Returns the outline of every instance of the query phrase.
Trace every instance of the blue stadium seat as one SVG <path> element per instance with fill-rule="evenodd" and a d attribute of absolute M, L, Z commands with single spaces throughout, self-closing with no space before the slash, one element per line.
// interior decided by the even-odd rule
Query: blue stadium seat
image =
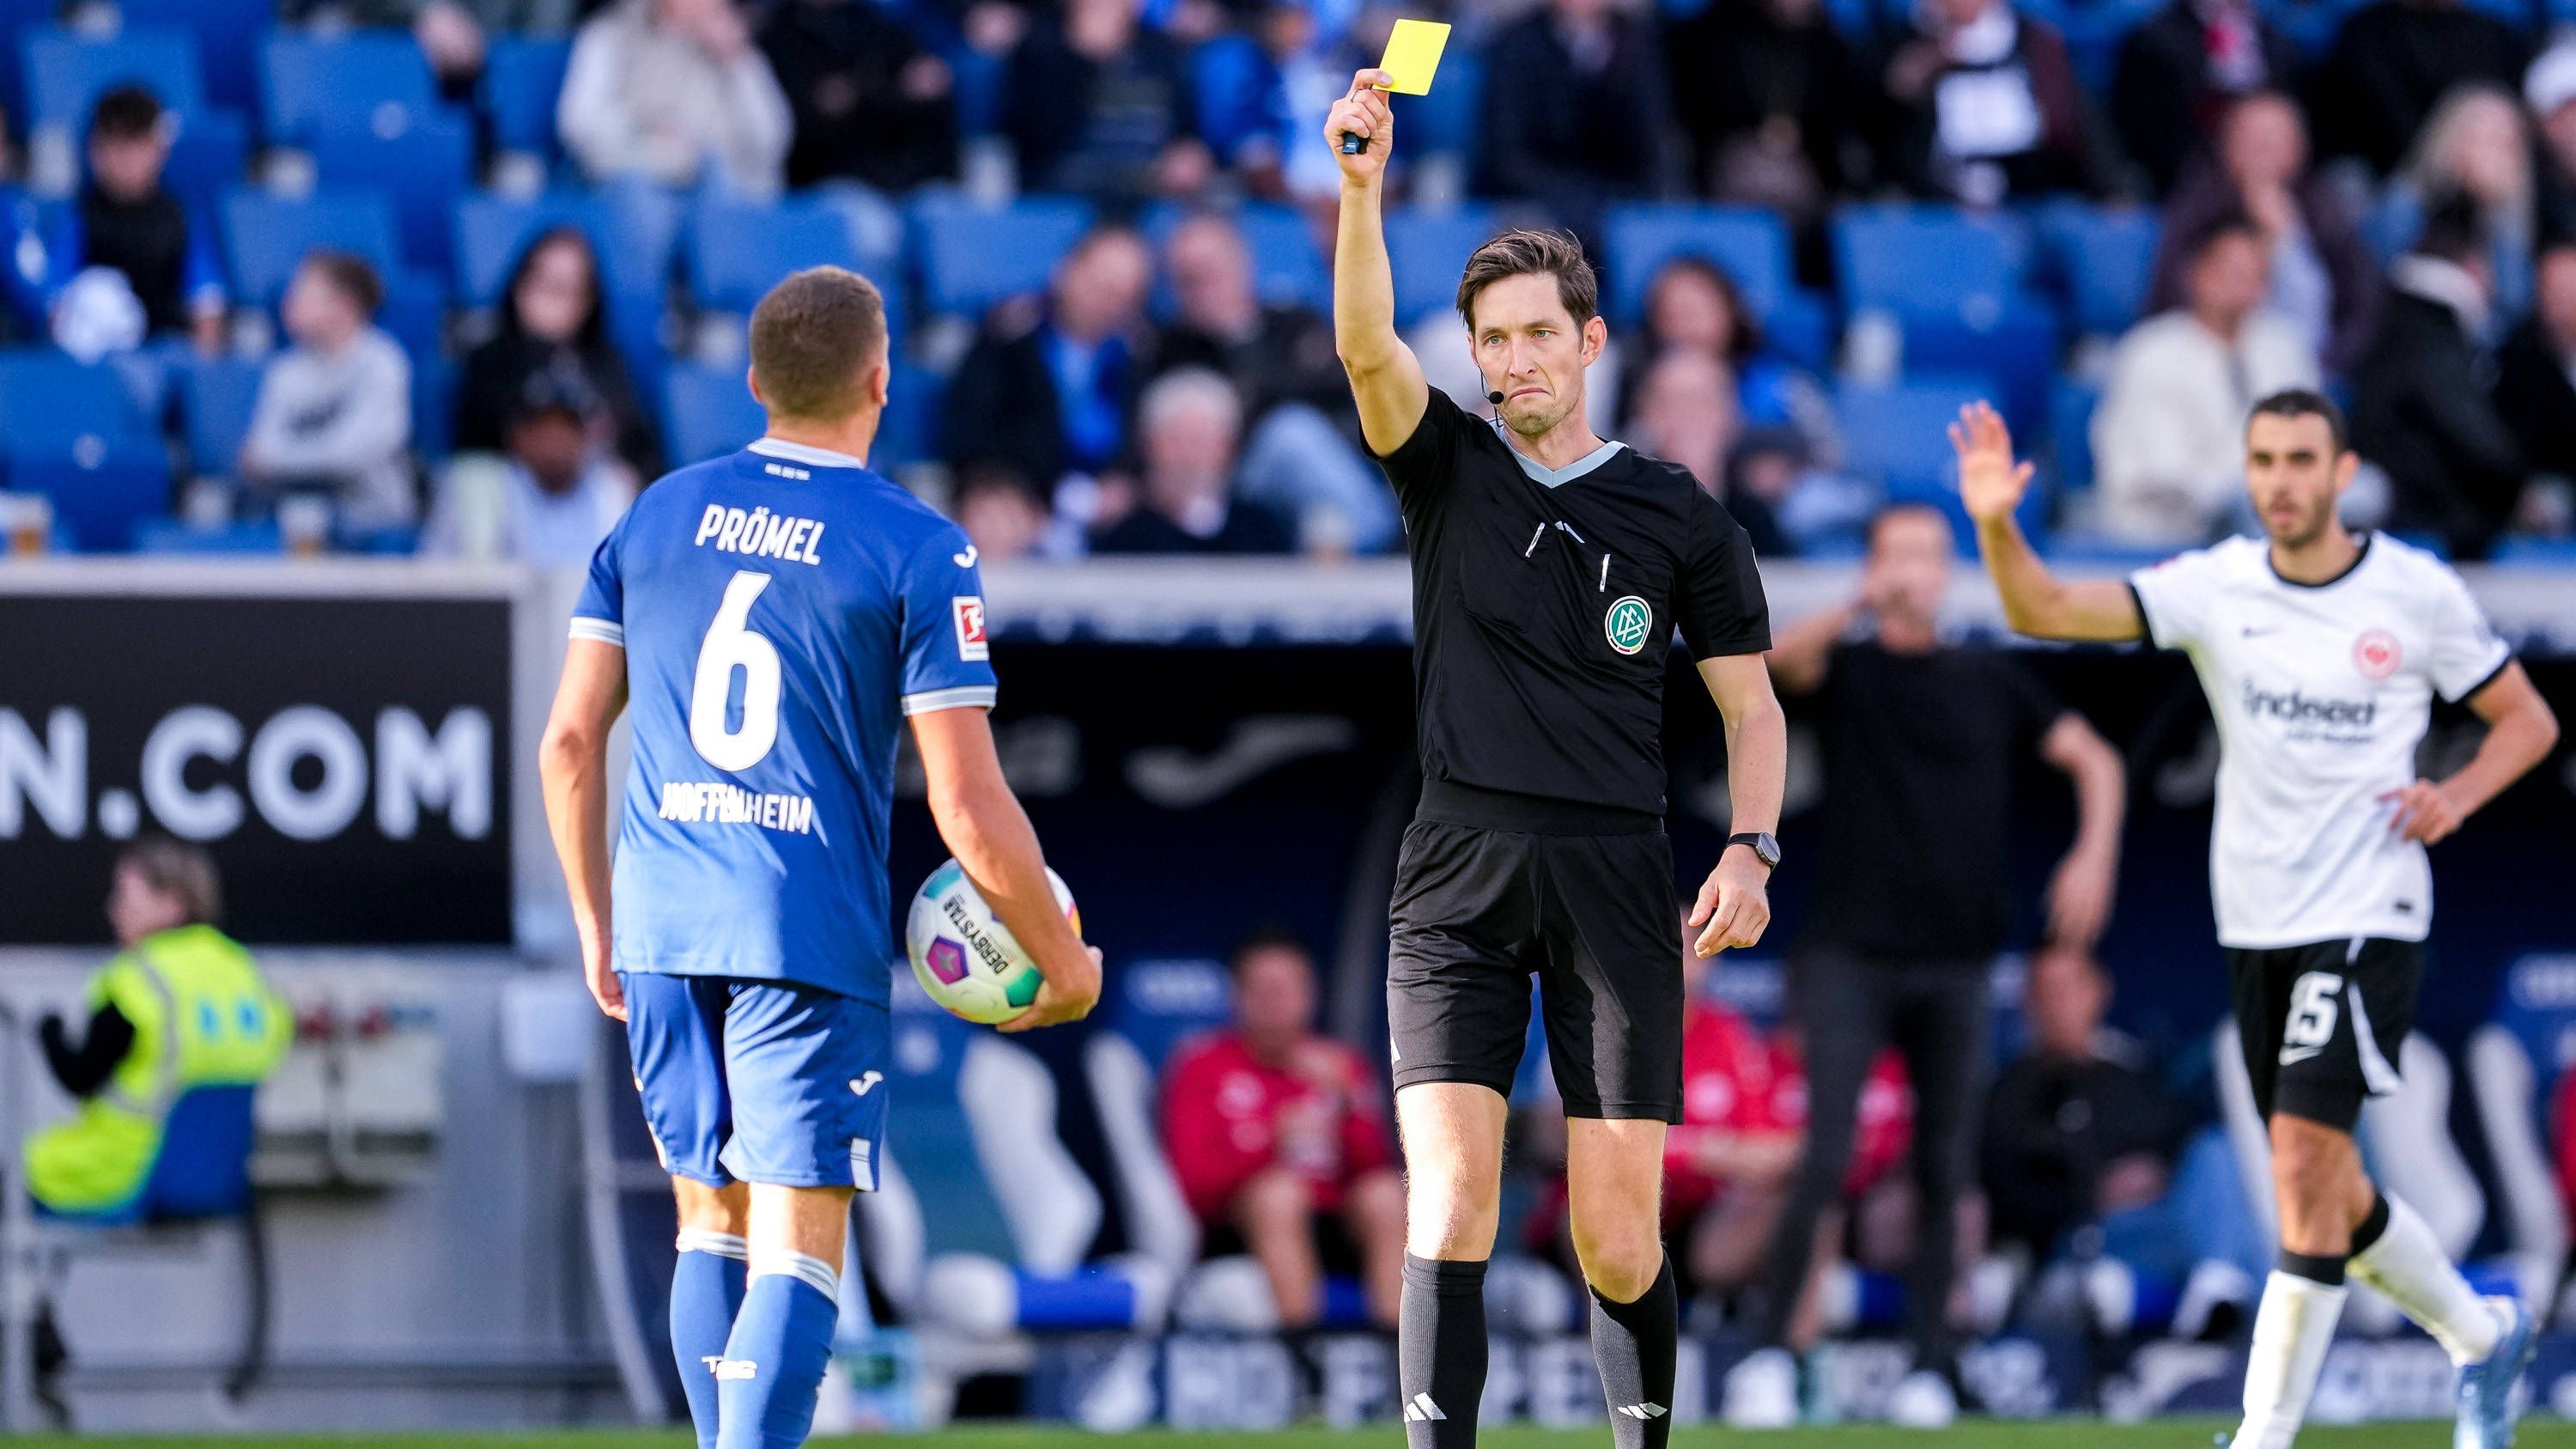
<path fill-rule="evenodd" d="M 176 382 L 179 419 L 191 469 L 201 476 L 231 476 L 250 425 L 262 374 L 261 365 L 238 357 L 193 358 L 179 370 Z"/>
<path fill-rule="evenodd" d="M 349 251 L 365 257 L 383 275 L 390 276 L 399 261 L 392 208 L 379 193 L 318 193 L 310 198 L 288 199 L 253 189 L 230 194 L 223 204 L 223 229 L 237 301 L 268 308 L 280 297 L 303 255 L 317 247 Z"/>
<path fill-rule="evenodd" d="M 2090 423 L 2103 391 L 2098 384 L 2075 378 L 2059 378 L 2052 385 L 2049 406 L 2049 438 L 2053 453 L 2055 485 L 2062 491 L 2075 492 L 2091 488 L 2094 477 L 2094 462 L 2090 438 Z"/>
<path fill-rule="evenodd" d="M 1606 222 L 1607 311 L 1614 325 L 1633 325 L 1641 318 L 1650 282 L 1662 265 L 1676 257 L 1695 256 L 1719 266 L 1732 278 L 1755 313 L 1767 316 L 1793 288 L 1788 230 L 1774 214 L 1752 207 L 1628 205 L 1611 209 Z"/>
<path fill-rule="evenodd" d="M 68 444 L 28 440 L 16 434 L 16 411 L 0 401 L 0 416 L 6 416 L 12 435 L 0 445 L 8 488 L 44 495 L 52 502 L 58 525 L 70 535 L 73 546 L 85 551 L 123 551 L 132 548 L 140 523 L 168 512 L 171 482 L 168 452 L 158 438 L 142 433 L 90 434 Z"/>
<path fill-rule="evenodd" d="M 847 218 L 836 209 L 808 200 L 792 200 L 766 206 L 712 196 L 701 198 L 689 215 L 687 241 L 692 296 L 703 306 L 719 311 L 747 314 L 769 288 L 793 271 L 816 265 L 837 265 L 874 276 L 891 275 L 885 259 L 863 259 Z"/>
<path fill-rule="evenodd" d="M 414 357 L 435 354 L 442 351 L 448 290 L 444 279 L 431 272 L 399 265 L 382 274 L 385 295 L 374 322 Z"/>
<path fill-rule="evenodd" d="M 1385 217 L 1399 328 L 1410 328 L 1426 315 L 1452 311 L 1461 271 L 1470 253 L 1501 230 L 1501 217 L 1489 207 L 1473 206 L 1435 212 L 1407 208 Z"/>
<path fill-rule="evenodd" d="M 1853 308 L 1885 308 L 1906 318 L 1939 312 L 1971 318 L 1998 313 L 2022 285 L 2025 242 L 2003 218 L 1973 218 L 1940 206 L 1861 207 L 1839 216 L 1833 224 L 1833 241 L 1845 304 Z"/>
<path fill-rule="evenodd" d="M 2490 562 L 2508 566 L 2565 569 L 2576 569 L 2576 539 L 2508 536 L 2497 543 Z"/>
<path fill-rule="evenodd" d="M 1400 97 L 1392 103 L 1402 143 L 1409 154 L 1420 156 L 1452 154 L 1472 168 L 1478 157 L 1482 132 L 1481 101 L 1485 77 L 1483 56 L 1474 49 L 1464 47 L 1443 54 L 1435 87 L 1426 95 Z"/>
<path fill-rule="evenodd" d="M 2078 330 L 2088 334 L 2118 334 L 2139 319 L 2145 308 L 2161 227 L 2157 214 L 2143 208 L 2097 209 L 2077 203 L 2051 209 L 2041 220 L 2041 229 L 2056 274 L 2064 289 L 2071 319 Z"/>
<path fill-rule="evenodd" d="M 195 40 L 208 98 L 213 104 L 248 116 L 259 105 L 258 66 L 259 46 L 276 22 L 276 0 L 119 0 L 118 8 L 126 28 L 174 28 L 186 30 Z"/>
<path fill-rule="evenodd" d="M 915 463 L 937 461 L 936 444 L 945 378 L 933 370 L 896 361 L 889 387 L 889 400 L 868 461 L 882 471 Z"/>
<path fill-rule="evenodd" d="M 926 1224 L 933 1252 L 981 1252 L 1007 1261 L 1016 1256 L 1009 1228 L 985 1181 L 964 1109 L 958 1099 L 958 1075 L 975 1029 L 931 1003 L 907 969 L 897 966 L 891 986 L 892 1050 L 888 1085 L 902 1109 L 889 1120 L 891 1158 L 923 1204 L 937 1206 L 935 1216 Z"/>
<path fill-rule="evenodd" d="M 1844 384 L 1835 390 L 1835 409 L 1840 424 L 1845 466 L 1857 475 L 1886 481 L 1892 492 L 1900 485 L 1952 486 L 1953 463 L 1946 432 L 1963 407 L 1993 395 L 1992 385 L 1973 378 L 1956 377 L 1946 380 L 1905 380 L 1879 386 Z"/>
<path fill-rule="evenodd" d="M 245 181 L 251 148 L 249 125 L 244 113 L 203 107 L 178 124 L 165 174 L 165 184 L 196 217 L 211 225 L 222 197 Z"/>
<path fill-rule="evenodd" d="M 490 122 L 493 145 L 501 149 L 533 153 L 550 159 L 560 153 L 555 111 L 570 52 L 569 40 L 536 37 L 504 36 L 491 40 L 477 103 Z"/>
<path fill-rule="evenodd" d="M 658 313 L 676 242 L 676 212 L 662 193 L 610 185 L 591 193 L 557 192 L 530 199 L 471 192 L 456 207 L 454 247 L 457 266 L 457 299 L 462 306 L 481 307 L 496 303 L 526 246 L 540 233 L 562 226 L 576 226 L 588 236 L 600 258 L 606 292 L 615 298 L 648 300 Z"/>
<path fill-rule="evenodd" d="M 1903 365 L 1907 374 L 1972 372 L 1991 376 L 1996 390 L 1990 396 L 2014 428 L 2034 433 L 2045 424 L 2049 388 L 2058 375 L 2061 324 L 2055 310 L 2043 300 L 2026 294 L 2011 294 L 1989 315 L 1982 308 L 1957 312 L 1938 310 L 1901 315 Z"/>
<path fill-rule="evenodd" d="M 436 103 L 436 85 L 425 57 L 408 32 L 358 31 L 330 37 L 284 31 L 269 36 L 261 51 L 262 111 L 266 138 L 273 143 L 302 143 L 325 116 L 369 118 L 388 106 L 416 112 L 427 111 Z"/>
<path fill-rule="evenodd" d="M 283 552 L 282 531 L 274 521 L 235 523 L 212 529 L 194 528 L 180 520 L 163 518 L 147 520 L 136 529 L 135 552 L 151 554 L 210 555 L 267 555 Z"/>
<path fill-rule="evenodd" d="M 86 132 L 90 111 L 99 95 L 116 86 L 139 83 L 152 91 L 166 109 L 185 117 L 207 109 L 195 43 L 186 31 L 127 29 L 112 37 L 92 37 L 62 30 L 38 30 L 25 35 L 21 45 L 30 125 L 60 125 L 77 138 Z"/>
<path fill-rule="evenodd" d="M 435 351 L 413 351 L 412 359 L 413 448 L 416 455 L 432 465 L 447 458 L 452 446 L 452 426 L 459 372 L 457 365 Z"/>
<path fill-rule="evenodd" d="M 444 108 L 412 111 L 390 107 L 372 115 L 335 113 L 322 117 L 314 127 L 310 144 L 321 187 L 344 189 L 378 188 L 393 207 L 400 253 L 405 263 L 446 276 L 453 275 L 454 215 L 473 177 L 474 139 L 469 118 Z"/>
<path fill-rule="evenodd" d="M 923 304 L 931 313 L 977 316 L 999 301 L 1042 288 L 1057 262 L 1092 223 L 1090 205 L 1070 197 L 1026 197 L 1002 207 L 985 208 L 948 196 L 929 196 L 910 205 L 907 221 L 923 287 Z"/>
<path fill-rule="evenodd" d="M 744 368 L 715 367 L 697 363 L 674 363 L 668 370 L 662 384 L 664 449 L 672 467 L 699 462 L 738 450 L 763 434 L 766 415 L 746 385 Z"/>
<path fill-rule="evenodd" d="M 86 365 L 50 349 L 0 354 L 0 445 L 69 448 L 93 438 L 150 437 L 149 421 L 115 368 L 105 365 Z"/>
<path fill-rule="evenodd" d="M 1257 290 L 1264 301 L 1274 305 L 1296 304 L 1326 310 L 1330 304 L 1330 277 L 1309 222 L 1295 208 L 1276 204 L 1250 204 L 1225 213 L 1243 236 L 1253 258 Z M 1166 203 L 1148 211 L 1141 228 L 1158 251 L 1190 213 L 1187 208 Z M 1169 307 L 1168 279 L 1158 277 L 1156 306 L 1160 309 Z"/>

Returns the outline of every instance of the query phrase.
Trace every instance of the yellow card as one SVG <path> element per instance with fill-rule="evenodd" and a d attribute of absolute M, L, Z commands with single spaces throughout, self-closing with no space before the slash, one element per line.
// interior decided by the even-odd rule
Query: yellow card
<path fill-rule="evenodd" d="M 1393 93 L 1420 95 L 1428 92 L 1451 29 L 1450 23 L 1412 19 L 1398 19 L 1394 24 L 1380 67 L 1390 75 L 1390 83 L 1381 88 Z"/>

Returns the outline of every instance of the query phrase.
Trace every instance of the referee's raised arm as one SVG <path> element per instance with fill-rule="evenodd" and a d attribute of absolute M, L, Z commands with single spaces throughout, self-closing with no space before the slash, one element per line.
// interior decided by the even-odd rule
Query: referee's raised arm
<path fill-rule="evenodd" d="M 1357 71 L 1350 92 L 1331 108 L 1323 130 L 1343 173 L 1338 232 L 1334 258 L 1334 317 L 1337 351 L 1350 379 L 1366 442 L 1380 456 L 1394 452 L 1416 429 L 1428 404 L 1428 389 L 1419 362 L 1398 334 L 1392 279 L 1381 214 L 1384 169 L 1392 146 L 1392 115 L 1386 93 L 1372 88 L 1389 77 L 1379 69 Z M 1344 134 L 1359 137 L 1365 145 L 1354 154 L 1343 149 Z"/>

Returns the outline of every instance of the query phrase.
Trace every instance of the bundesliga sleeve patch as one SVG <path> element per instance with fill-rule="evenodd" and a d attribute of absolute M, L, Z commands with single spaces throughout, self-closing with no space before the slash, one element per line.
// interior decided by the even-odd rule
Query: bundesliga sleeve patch
<path fill-rule="evenodd" d="M 982 661 L 989 658 L 984 601 L 979 596 L 954 596 L 951 602 L 960 659 L 967 661 Z"/>

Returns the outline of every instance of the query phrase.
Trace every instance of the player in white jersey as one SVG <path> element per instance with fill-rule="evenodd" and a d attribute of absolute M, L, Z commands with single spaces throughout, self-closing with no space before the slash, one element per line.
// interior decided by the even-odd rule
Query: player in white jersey
<path fill-rule="evenodd" d="M 2013 519 L 2032 469 L 2015 461 L 2003 421 L 1980 403 L 1951 430 L 1964 499 L 2011 628 L 2062 640 L 2145 641 L 2187 653 L 2203 685 L 2222 739 L 2210 870 L 2220 943 L 2225 946 L 2246 1065 L 2269 1132 L 2281 1244 L 2258 1311 L 2235 1449 L 2286 1449 L 2296 1435 L 2352 1277 L 2385 1294 L 2447 1349 L 2458 1367 L 2456 1449 L 2505 1449 L 2513 1437 L 2511 1388 L 2532 1355 L 2533 1320 L 2517 1300 L 2477 1296 L 2419 1215 L 2369 1182 L 2352 1135 L 2363 1101 L 2399 1085 L 2394 1062 L 2413 1015 L 2432 903 L 2426 849 L 2545 757 L 2558 736 L 2552 713 L 2450 567 L 2401 541 L 2347 531 L 2337 514 L 2356 467 L 2339 410 L 2321 395 L 2297 390 L 2255 403 L 2246 431 L 2247 483 L 2266 534 L 2185 553 L 2121 581 L 2060 581 L 2036 555 Z M 2467 704 L 2489 727 L 2472 761 L 2444 780 L 2417 779 L 2413 762 L 2435 694 Z"/>

